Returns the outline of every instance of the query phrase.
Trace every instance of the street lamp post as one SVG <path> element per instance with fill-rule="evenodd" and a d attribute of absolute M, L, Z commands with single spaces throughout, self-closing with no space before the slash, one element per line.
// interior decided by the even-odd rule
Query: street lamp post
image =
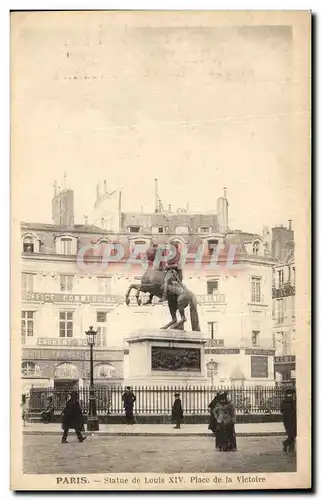
<path fill-rule="evenodd" d="M 95 393 L 94 386 L 93 358 L 93 347 L 95 344 L 95 337 L 97 333 L 93 328 L 93 326 L 89 326 L 89 330 L 85 332 L 87 337 L 87 342 L 90 347 L 90 378 L 89 401 L 89 414 L 87 420 L 87 431 L 99 431 L 99 419 L 97 416 L 97 410 Z"/>
<path fill-rule="evenodd" d="M 211 381 L 211 386 L 213 389 L 214 381 L 214 374 L 217 368 L 216 365 L 216 364 L 211 358 L 211 361 L 207 363 L 207 368 L 209 375 L 210 373 Z"/>

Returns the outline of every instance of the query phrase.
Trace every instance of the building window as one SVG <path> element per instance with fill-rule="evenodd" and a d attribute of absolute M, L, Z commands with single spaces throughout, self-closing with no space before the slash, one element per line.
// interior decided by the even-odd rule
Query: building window
<path fill-rule="evenodd" d="M 284 282 L 284 272 L 283 270 L 279 270 L 278 273 L 278 285 L 280 289 L 283 286 Z"/>
<path fill-rule="evenodd" d="M 284 319 L 284 303 L 283 299 L 281 299 L 276 301 L 277 317 L 277 322 L 279 323 L 283 323 Z"/>
<path fill-rule="evenodd" d="M 259 336 L 260 332 L 258 331 L 252 331 L 252 346 L 254 347 L 258 347 L 259 345 Z"/>
<path fill-rule="evenodd" d="M 21 314 L 21 331 L 22 343 L 25 343 L 26 337 L 32 337 L 34 334 L 34 312 L 32 311 L 22 311 Z"/>
<path fill-rule="evenodd" d="M 34 251 L 34 242 L 32 237 L 25 237 L 23 240 L 23 252 L 28 253 L 33 253 Z"/>
<path fill-rule="evenodd" d="M 24 362 L 22 362 L 21 367 L 21 372 L 22 376 L 39 376 L 41 372 L 39 366 L 38 367 L 35 363 L 28 361 Z"/>
<path fill-rule="evenodd" d="M 258 255 L 260 251 L 260 243 L 257 241 L 253 243 L 253 253 L 254 255 Z"/>
<path fill-rule="evenodd" d="M 295 277 L 296 279 L 295 272 L 295 267 L 292 268 L 293 272 L 293 283 L 295 286 Z"/>
<path fill-rule="evenodd" d="M 106 345 L 107 324 L 107 316 L 108 312 L 106 311 L 97 311 L 96 316 L 97 325 L 97 329 L 96 346 L 99 347 L 105 347 Z"/>
<path fill-rule="evenodd" d="M 219 280 L 212 280 L 207 282 L 207 295 L 212 295 L 214 293 L 218 292 L 218 290 Z"/>
<path fill-rule="evenodd" d="M 209 226 L 202 226 L 199 228 L 199 232 L 202 233 L 208 233 L 210 232 L 212 228 Z"/>
<path fill-rule="evenodd" d="M 72 240 L 68 238 L 61 238 L 61 253 L 65 255 L 70 255 L 72 252 Z"/>
<path fill-rule="evenodd" d="M 212 340 L 216 339 L 217 331 L 217 323 L 216 321 L 212 321 L 207 323 L 208 325 L 208 332 L 210 336 L 211 340 Z"/>
<path fill-rule="evenodd" d="M 73 312 L 71 311 L 60 311 L 59 316 L 59 333 L 60 337 L 73 337 Z"/>
<path fill-rule="evenodd" d="M 71 275 L 60 275 L 60 290 L 63 291 L 71 292 L 73 288 L 73 276 Z"/>
<path fill-rule="evenodd" d="M 252 278 L 251 281 L 252 293 L 251 297 L 251 301 L 254 302 L 258 303 L 261 302 L 261 278 Z"/>
<path fill-rule="evenodd" d="M 111 277 L 99 277 L 97 278 L 98 282 L 98 293 L 109 294 L 111 293 Z"/>
<path fill-rule="evenodd" d="M 34 274 L 30 273 L 22 273 L 22 288 L 23 292 L 30 292 L 34 290 Z"/>
<path fill-rule="evenodd" d="M 94 378 L 104 378 L 108 379 L 117 377 L 116 376 L 116 371 L 115 367 L 111 365 L 106 363 L 101 363 L 103 364 L 96 365 L 94 369 Z"/>
<path fill-rule="evenodd" d="M 208 251 L 211 256 L 216 250 L 216 249 L 218 245 L 218 240 L 214 239 L 216 240 L 212 239 L 214 240 L 208 240 Z"/>
<path fill-rule="evenodd" d="M 138 233 L 140 230 L 140 226 L 129 226 L 129 232 L 132 233 Z"/>

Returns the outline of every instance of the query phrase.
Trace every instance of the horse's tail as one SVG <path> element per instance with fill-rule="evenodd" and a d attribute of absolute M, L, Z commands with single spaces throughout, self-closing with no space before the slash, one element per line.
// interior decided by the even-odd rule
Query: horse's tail
<path fill-rule="evenodd" d="M 192 330 L 195 331 L 201 331 L 200 328 L 198 311 L 197 307 L 197 303 L 195 295 L 193 295 L 190 304 L 190 314 Z"/>

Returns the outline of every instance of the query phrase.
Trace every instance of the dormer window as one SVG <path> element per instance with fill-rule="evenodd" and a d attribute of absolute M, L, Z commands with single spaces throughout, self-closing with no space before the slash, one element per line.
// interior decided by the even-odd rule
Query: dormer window
<path fill-rule="evenodd" d="M 212 255 L 216 249 L 218 245 L 218 240 L 216 239 L 210 239 L 212 240 L 208 240 L 208 250 L 210 255 Z"/>
<path fill-rule="evenodd" d="M 211 226 L 200 226 L 199 228 L 199 232 L 202 233 L 210 233 L 212 229 Z"/>
<path fill-rule="evenodd" d="M 22 236 L 22 251 L 27 254 L 30 253 L 39 253 L 40 243 L 35 234 L 29 233 Z"/>
<path fill-rule="evenodd" d="M 34 249 L 33 238 L 29 237 L 25 237 L 23 243 L 23 252 L 28 253 L 33 253 L 34 251 Z"/>
<path fill-rule="evenodd" d="M 260 251 L 260 242 L 256 241 L 253 244 L 253 254 L 255 255 L 259 255 Z"/>
<path fill-rule="evenodd" d="M 61 253 L 66 255 L 70 255 L 72 250 L 72 240 L 68 238 L 62 238 L 61 241 Z"/>
<path fill-rule="evenodd" d="M 56 243 L 56 251 L 58 254 L 65 255 L 75 255 L 77 252 L 77 237 L 74 236 L 70 234 L 61 234 L 55 237 Z"/>
<path fill-rule="evenodd" d="M 132 233 L 138 233 L 140 230 L 140 226 L 129 226 L 129 232 Z"/>

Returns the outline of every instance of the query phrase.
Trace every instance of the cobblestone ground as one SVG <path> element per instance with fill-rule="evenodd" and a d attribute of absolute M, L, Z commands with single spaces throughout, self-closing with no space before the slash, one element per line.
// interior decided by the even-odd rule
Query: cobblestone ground
<path fill-rule="evenodd" d="M 136 472 L 166 473 L 217 472 L 263 473 L 268 472 L 296 472 L 296 455 L 282 452 L 282 437 L 238 437 L 238 451 L 226 453 L 219 452 L 214 449 L 214 437 L 183 437 L 175 436 L 171 437 L 157 436 L 148 437 L 120 436 L 88 436 L 86 441 L 80 444 L 74 435 L 70 434 L 67 445 L 60 444 L 60 437 L 56 435 L 24 435 L 24 472 L 32 474 L 73 474 Z"/>

